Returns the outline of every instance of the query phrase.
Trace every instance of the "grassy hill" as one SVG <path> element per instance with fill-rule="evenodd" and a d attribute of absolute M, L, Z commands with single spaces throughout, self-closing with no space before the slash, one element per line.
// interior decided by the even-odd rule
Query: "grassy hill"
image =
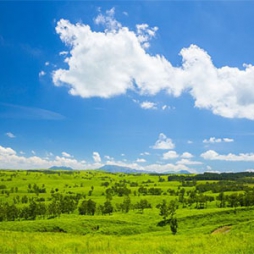
<path fill-rule="evenodd" d="M 242 200 L 251 202 L 253 195 L 252 175 L 248 178 L 227 181 L 209 180 L 199 180 L 195 182 L 191 179 L 185 181 L 181 178 L 173 180 L 167 176 L 140 174 L 107 173 L 99 171 L 10 171 L 0 170 L 0 219 L 0 253 L 159 253 L 253 253 L 254 245 L 253 239 L 254 217 L 254 207 L 249 203 L 241 204 Z M 168 204 L 173 202 L 177 208 L 174 215 L 177 219 L 178 225 L 176 236 L 172 234 L 170 227 L 160 215 L 158 205 L 163 203 L 163 199 Z M 50 208 L 54 204 L 62 205 L 71 200 L 77 200 L 73 203 L 75 209 L 67 212 L 63 210 L 53 217 Z M 93 215 L 80 215 L 79 208 L 82 202 L 90 200 L 96 203 L 96 209 Z M 42 203 L 46 209 L 44 214 L 39 214 L 34 209 L 35 217 L 27 219 L 21 216 L 27 209 L 38 208 Z M 4 217 L 5 209 L 17 208 L 16 217 Z M 102 208 L 107 200 L 111 203 L 113 210 L 109 213 L 104 213 Z M 140 209 L 137 205 L 141 200 L 146 200 L 150 204 L 149 208 Z M 127 210 L 124 204 L 130 206 Z M 231 201 L 234 196 L 236 201 Z"/>

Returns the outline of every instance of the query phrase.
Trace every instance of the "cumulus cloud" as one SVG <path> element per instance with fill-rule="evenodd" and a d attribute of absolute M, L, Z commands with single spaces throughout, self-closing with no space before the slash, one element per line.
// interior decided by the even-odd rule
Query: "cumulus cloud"
<path fill-rule="evenodd" d="M 140 105 L 141 108 L 146 109 L 157 109 L 156 105 L 157 104 L 152 102 L 146 101 L 144 103 L 143 101 Z"/>
<path fill-rule="evenodd" d="M 101 162 L 101 158 L 99 153 L 97 152 L 93 152 L 93 159 L 95 163 L 100 163 Z"/>
<path fill-rule="evenodd" d="M 162 173 L 169 172 L 177 172 L 181 170 L 187 170 L 194 173 L 196 172 L 195 170 L 183 164 L 170 164 L 172 163 L 164 164 L 160 164 L 154 163 L 156 164 L 151 164 L 144 166 L 137 164 L 137 162 L 132 163 L 128 163 L 121 161 L 111 161 L 107 164 L 132 168 L 133 169 L 141 170 L 145 171 Z"/>
<path fill-rule="evenodd" d="M 193 155 L 192 154 L 188 152 L 184 152 L 181 156 L 182 158 L 189 159 L 193 157 Z"/>
<path fill-rule="evenodd" d="M 165 150 L 170 149 L 174 149 L 175 145 L 174 144 L 170 138 L 167 138 L 167 136 L 165 134 L 161 133 L 160 132 L 159 137 L 154 146 L 151 147 L 154 149 L 160 149 Z"/>
<path fill-rule="evenodd" d="M 62 152 L 62 156 L 67 158 L 71 158 L 72 157 L 69 153 L 65 152 Z"/>
<path fill-rule="evenodd" d="M 210 137 L 209 139 L 205 139 L 204 138 L 203 143 L 214 143 L 229 142 L 234 142 L 234 139 L 226 138 L 220 138 Z"/>
<path fill-rule="evenodd" d="M 14 169 L 37 169 L 46 168 L 44 169 L 54 166 L 66 166 L 71 167 L 75 169 L 82 169 L 87 168 L 91 165 L 85 164 L 87 162 L 83 161 L 77 161 L 76 159 L 57 156 L 51 159 L 47 158 L 41 158 L 35 155 L 28 157 L 23 156 L 23 153 L 20 155 L 17 154 L 16 151 L 11 148 L 7 147 L 0 146 L 0 162 L 1 168 Z"/>
<path fill-rule="evenodd" d="M 12 148 L 8 147 L 7 148 L 0 146 L 0 156 L 7 156 L 16 155 L 16 153 Z"/>
<path fill-rule="evenodd" d="M 204 164 L 202 162 L 189 160 L 190 159 L 181 159 L 181 160 L 176 162 L 177 166 L 178 164 L 183 165 L 199 165 Z"/>
<path fill-rule="evenodd" d="M 64 60 L 68 65 L 68 69 L 57 69 L 53 74 L 53 81 L 56 86 L 68 85 L 70 94 L 87 98 L 96 96 L 106 98 L 124 94 L 129 90 L 133 90 L 140 94 L 154 95 L 162 91 L 166 91 L 170 95 L 178 97 L 184 92 L 189 92 L 195 102 L 195 107 L 210 110 L 215 114 L 229 118 L 245 118 L 254 120 L 254 66 L 245 64 L 242 69 L 226 66 L 218 68 L 214 65 L 211 58 L 207 52 L 196 45 L 181 49 L 182 65 L 175 67 L 162 55 L 152 55 L 147 52 L 151 39 L 156 36 L 157 27 L 151 27 L 147 24 L 138 24 L 132 32 L 128 27 L 124 26 L 114 18 L 114 8 L 104 14 L 100 13 L 94 20 L 95 24 L 104 26 L 104 31 L 92 31 L 90 26 L 82 23 L 73 24 L 63 18 L 57 23 L 56 30 L 62 41 L 71 48 Z"/>
<path fill-rule="evenodd" d="M 174 151 L 169 151 L 163 154 L 163 158 L 164 160 L 175 159 L 179 157 L 179 155 Z"/>
<path fill-rule="evenodd" d="M 221 155 L 216 152 L 217 151 L 211 150 L 209 150 L 199 156 L 207 160 L 213 160 L 230 161 L 242 161 L 247 162 L 254 161 L 254 153 L 241 153 L 237 155 L 235 154 L 230 153 L 225 155 Z"/>
<path fill-rule="evenodd" d="M 178 165 L 172 164 L 161 164 L 163 165 L 157 164 L 152 164 L 145 167 L 144 166 L 144 170 L 154 172 L 164 173 L 165 172 L 172 172 L 170 171 L 177 172 L 183 170 L 187 170 L 187 171 L 195 173 L 196 172 L 195 170 L 190 168 L 183 164 L 176 164 Z"/>
<path fill-rule="evenodd" d="M 13 133 L 9 132 L 5 133 L 6 136 L 10 138 L 15 138 L 16 137 Z"/>
<path fill-rule="evenodd" d="M 226 142 L 234 142 L 234 139 L 228 138 L 223 138 L 223 141 Z"/>
<path fill-rule="evenodd" d="M 147 161 L 143 158 L 139 158 L 135 161 L 138 163 L 143 163 Z"/>

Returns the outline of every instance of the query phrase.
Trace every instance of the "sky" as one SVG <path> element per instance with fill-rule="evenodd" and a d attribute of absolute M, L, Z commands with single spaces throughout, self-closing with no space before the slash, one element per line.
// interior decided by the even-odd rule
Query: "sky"
<path fill-rule="evenodd" d="M 187 170 L 194 173 L 254 171 L 254 1 L 196 1 L 0 1 L 0 169 L 42 169 L 54 166 L 66 166 L 76 169 L 96 169 L 106 164 L 123 166 L 141 170 L 160 172 L 177 172 L 181 170 Z"/>

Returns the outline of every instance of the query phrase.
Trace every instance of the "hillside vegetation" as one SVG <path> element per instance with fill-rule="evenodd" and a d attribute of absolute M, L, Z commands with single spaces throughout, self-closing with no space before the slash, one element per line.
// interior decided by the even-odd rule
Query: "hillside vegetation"
<path fill-rule="evenodd" d="M 109 173 L 98 171 L 76 171 L 40 170 L 36 171 L 0 170 L 0 253 L 168 253 L 253 253 L 254 245 L 253 239 L 254 217 L 254 174 L 250 173 L 229 174 L 173 175 L 139 174 Z"/>

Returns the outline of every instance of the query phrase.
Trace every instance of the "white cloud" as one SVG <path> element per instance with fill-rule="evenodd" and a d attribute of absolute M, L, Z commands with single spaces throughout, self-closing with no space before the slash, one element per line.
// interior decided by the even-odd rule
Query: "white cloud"
<path fill-rule="evenodd" d="M 7 156 L 16 155 L 16 152 L 11 148 L 7 147 L 7 148 L 0 146 L 0 156 Z"/>
<path fill-rule="evenodd" d="M 114 158 L 107 155 L 105 155 L 104 158 L 110 161 L 113 161 L 114 159 Z"/>
<path fill-rule="evenodd" d="M 101 13 L 94 19 L 95 23 L 95 24 L 99 25 L 100 24 L 106 27 L 106 32 L 115 32 L 123 26 L 120 23 L 114 19 L 115 9 L 113 8 L 107 11 L 106 10 L 106 15 L 104 15 Z"/>
<path fill-rule="evenodd" d="M 187 144 L 193 144 L 193 141 L 189 140 L 188 139 Z"/>
<path fill-rule="evenodd" d="M 195 170 L 190 168 L 183 164 L 176 164 L 178 165 L 172 164 L 157 164 L 157 163 L 144 166 L 142 166 L 136 163 L 128 163 L 121 161 L 111 161 L 106 164 L 128 167 L 134 169 L 147 171 L 151 172 L 155 172 L 162 173 L 170 171 L 177 172 L 181 170 L 187 170 L 194 173 L 196 172 Z"/>
<path fill-rule="evenodd" d="M 148 152 L 144 152 L 139 154 L 142 156 L 147 156 L 151 154 Z"/>
<path fill-rule="evenodd" d="M 66 166 L 71 167 L 76 169 L 93 168 L 94 165 L 85 164 L 85 161 L 78 161 L 72 158 L 69 158 L 57 156 L 56 157 L 51 159 L 45 158 L 44 159 L 34 155 L 29 157 L 24 157 L 23 154 L 19 155 L 16 152 L 16 151 L 11 148 L 7 147 L 7 148 L 0 146 L 0 162 L 1 168 L 14 169 L 45 169 L 54 166 Z"/>
<path fill-rule="evenodd" d="M 137 26 L 137 32 L 131 31 L 126 27 L 122 27 L 113 17 L 113 10 L 104 17 L 101 13 L 95 20 L 96 24 L 103 24 L 107 29 L 103 32 L 95 32 L 87 25 L 79 23 L 75 25 L 66 20 L 62 19 L 57 23 L 56 32 L 59 34 L 62 41 L 71 47 L 70 56 L 64 60 L 69 65 L 69 69 L 58 69 L 53 74 L 53 80 L 55 85 L 59 86 L 65 83 L 70 87 L 70 94 L 74 95 L 78 95 L 84 98 L 96 96 L 106 98 L 126 93 L 127 89 L 136 90 L 143 94 L 155 94 L 161 90 L 161 88 L 166 87 L 168 74 L 166 70 L 171 68 L 171 65 L 167 62 L 165 58 L 158 55 L 154 56 L 147 54 L 143 46 L 154 36 L 156 28 L 150 28 L 144 24 Z"/>
<path fill-rule="evenodd" d="M 219 138 L 216 139 L 215 137 L 211 137 L 208 141 L 207 139 L 203 140 L 203 143 L 220 143 L 222 140 Z"/>
<path fill-rule="evenodd" d="M 50 63 L 47 61 L 46 63 L 45 61 L 45 66 L 49 66 Z"/>
<path fill-rule="evenodd" d="M 182 158 L 184 158 L 176 163 L 179 164 L 203 164 L 201 163 L 188 160 L 189 159 L 193 158 L 193 155 L 191 153 L 187 152 L 185 152 L 181 155 L 178 154 L 174 151 L 169 151 L 163 154 L 163 159 L 166 160 L 171 159 L 175 159 L 180 157 Z"/>
<path fill-rule="evenodd" d="M 51 157 L 55 155 L 51 152 L 46 152 L 46 157 Z"/>
<path fill-rule="evenodd" d="M 229 142 L 234 142 L 234 139 L 226 138 L 220 138 L 210 137 L 209 139 L 205 139 L 204 138 L 203 143 L 214 143 Z"/>
<path fill-rule="evenodd" d="M 140 24 L 136 26 L 137 30 L 137 36 L 138 40 L 144 49 L 145 48 L 149 48 L 150 46 L 150 45 L 149 41 L 154 37 L 156 32 L 158 29 L 157 27 L 151 28 L 146 24 Z"/>
<path fill-rule="evenodd" d="M 68 53 L 68 51 L 62 51 L 58 54 L 61 55 L 67 55 Z"/>
<path fill-rule="evenodd" d="M 5 133 L 6 136 L 10 138 L 16 138 L 16 137 L 13 133 L 9 132 Z"/>
<path fill-rule="evenodd" d="M 164 160 L 175 159 L 179 157 L 179 155 L 174 151 L 169 151 L 163 154 L 163 158 Z"/>
<path fill-rule="evenodd" d="M 246 169 L 246 173 L 247 172 L 253 173 L 254 171 L 254 169 Z"/>
<path fill-rule="evenodd" d="M 166 105 L 164 105 L 160 108 L 162 108 L 162 110 L 170 109 L 170 106 Z"/>
<path fill-rule="evenodd" d="M 101 162 L 101 158 L 99 153 L 97 152 L 93 152 L 93 159 L 95 163 L 100 163 Z"/>
<path fill-rule="evenodd" d="M 66 84 L 70 89 L 70 94 L 88 98 L 94 96 L 108 98 L 126 93 L 130 89 L 142 94 L 154 95 L 163 90 L 174 96 L 179 96 L 184 92 L 189 92 L 195 101 L 195 107 L 210 110 L 215 114 L 229 118 L 245 118 L 254 120 L 254 65 L 244 65 L 242 69 L 225 66 L 218 68 L 214 66 L 211 58 L 206 51 L 195 45 L 191 45 L 187 48 L 183 48 L 180 52 L 182 59 L 182 66 L 174 67 L 164 56 L 156 55 L 151 55 L 145 50 L 149 47 L 151 38 L 155 37 L 158 28 L 151 28 L 146 24 L 136 25 L 136 31 L 132 31 L 127 27 L 122 26 L 114 17 L 114 9 L 110 9 L 104 16 L 101 12 L 94 21 L 106 28 L 103 32 L 92 31 L 90 26 L 80 23 L 72 24 L 67 20 L 62 19 L 57 23 L 56 30 L 63 42 L 71 47 L 70 54 L 64 61 L 69 65 L 68 69 L 58 69 L 53 74 L 53 81 L 56 86 Z"/>
<path fill-rule="evenodd" d="M 166 172 L 170 171 L 168 172 L 174 171 L 172 172 L 177 172 L 181 170 L 187 170 L 194 173 L 196 171 L 190 168 L 185 165 L 181 164 L 176 165 L 174 164 L 162 164 L 164 165 L 156 164 L 152 164 L 147 166 L 146 167 L 145 165 L 144 170 L 155 172 L 162 173 Z"/>
<path fill-rule="evenodd" d="M 227 138 L 223 138 L 223 141 L 226 142 L 234 142 L 234 139 Z"/>
<path fill-rule="evenodd" d="M 165 134 L 161 133 L 160 132 L 159 137 L 155 144 L 152 148 L 155 149 L 164 149 L 162 150 L 170 149 L 174 149 L 175 145 L 174 144 L 170 138 L 167 138 L 167 136 Z"/>
<path fill-rule="evenodd" d="M 144 103 L 143 101 L 140 105 L 141 108 L 146 109 L 157 109 L 156 105 L 157 104 L 152 102 L 146 101 Z"/>
<path fill-rule="evenodd" d="M 67 158 L 71 158 L 72 157 L 69 153 L 65 152 L 62 152 L 62 156 Z"/>
<path fill-rule="evenodd" d="M 199 156 L 207 160 L 215 160 L 232 161 L 243 161 L 247 162 L 254 161 L 254 153 L 241 153 L 237 155 L 235 154 L 230 153 L 226 155 L 221 155 L 216 152 L 217 151 L 211 150 L 209 150 Z"/>
<path fill-rule="evenodd" d="M 194 157 L 193 156 L 192 154 L 188 152 L 184 152 L 181 156 L 183 158 L 189 159 Z"/>
<path fill-rule="evenodd" d="M 183 165 L 200 165 L 204 163 L 197 161 L 192 161 L 188 159 L 181 159 L 181 160 L 176 162 L 177 166 L 178 164 Z"/>
<path fill-rule="evenodd" d="M 47 74 L 43 71 L 40 71 L 39 73 L 39 77 L 45 76 Z"/>
<path fill-rule="evenodd" d="M 33 149 L 31 152 L 34 156 L 36 153 Z"/>
<path fill-rule="evenodd" d="M 143 158 L 139 158 L 135 161 L 138 163 L 143 163 L 147 161 Z"/>

